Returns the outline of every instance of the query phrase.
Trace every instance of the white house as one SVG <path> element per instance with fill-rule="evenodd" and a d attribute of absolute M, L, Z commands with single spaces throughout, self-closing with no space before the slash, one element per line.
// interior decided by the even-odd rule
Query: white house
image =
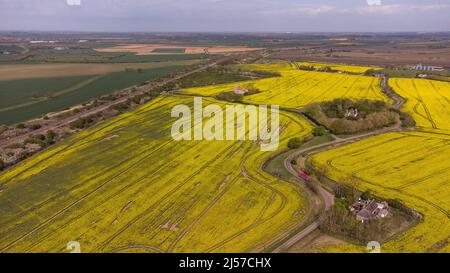
<path fill-rule="evenodd" d="M 247 89 L 246 89 L 242 87 L 237 83 L 235 85 L 234 93 L 240 95 L 245 95 L 243 94 L 247 93 Z"/>

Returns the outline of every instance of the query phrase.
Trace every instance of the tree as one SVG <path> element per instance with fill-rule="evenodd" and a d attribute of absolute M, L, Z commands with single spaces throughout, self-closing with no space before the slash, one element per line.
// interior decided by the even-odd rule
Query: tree
<path fill-rule="evenodd" d="M 297 149 L 301 146 L 302 142 L 301 138 L 295 137 L 290 139 L 287 145 L 289 149 Z"/>
<path fill-rule="evenodd" d="M 338 134 L 342 134 L 344 131 L 345 126 L 344 121 L 345 120 L 339 119 L 332 122 L 329 129 L 333 132 Z"/>
<path fill-rule="evenodd" d="M 0 171 L 4 170 L 5 166 L 5 164 L 3 160 L 1 158 L 0 161 Z"/>
<path fill-rule="evenodd" d="M 217 98 L 217 99 L 230 102 L 243 102 L 241 101 L 245 98 L 244 97 L 242 94 L 236 94 L 233 92 L 223 92 L 225 93 L 221 93 L 215 97 Z"/>
<path fill-rule="evenodd" d="M 321 136 L 325 135 L 326 131 L 325 127 L 321 126 L 319 127 L 315 127 L 313 131 L 313 135 L 316 136 Z"/>
<path fill-rule="evenodd" d="M 54 138 L 56 137 L 56 133 L 54 131 L 50 130 L 46 132 L 46 144 L 49 145 L 53 144 L 54 142 Z"/>
<path fill-rule="evenodd" d="M 372 197 L 373 197 L 371 192 L 368 190 L 367 190 L 361 194 L 361 199 L 366 200 L 372 199 Z"/>
<path fill-rule="evenodd" d="M 401 121 L 402 127 L 406 128 L 409 127 L 414 127 L 416 126 L 416 122 L 415 121 L 411 116 L 407 114 L 402 112 L 400 115 L 400 119 Z"/>
<path fill-rule="evenodd" d="M 42 126 L 40 124 L 36 123 L 35 124 L 31 124 L 27 126 L 29 129 L 33 130 L 37 130 L 41 128 Z"/>
<path fill-rule="evenodd" d="M 352 174 L 346 180 L 351 186 L 352 187 L 352 191 L 353 195 L 352 194 L 353 200 L 351 200 L 351 203 L 356 202 L 358 199 L 358 192 L 357 190 L 360 186 L 361 182 L 359 178 L 356 175 Z"/>
<path fill-rule="evenodd" d="M 143 97 L 142 95 L 137 95 L 132 98 L 133 103 L 137 104 L 141 104 L 140 103 Z"/>
<path fill-rule="evenodd" d="M 16 128 L 19 129 L 24 129 L 27 127 L 22 123 L 20 123 L 16 125 Z"/>

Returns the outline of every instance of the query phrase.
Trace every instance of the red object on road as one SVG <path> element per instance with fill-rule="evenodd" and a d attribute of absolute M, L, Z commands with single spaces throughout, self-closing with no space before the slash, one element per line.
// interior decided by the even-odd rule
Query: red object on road
<path fill-rule="evenodd" d="M 310 179 L 310 176 L 305 172 L 304 171 L 300 173 L 299 176 L 303 179 L 307 181 L 311 180 Z"/>

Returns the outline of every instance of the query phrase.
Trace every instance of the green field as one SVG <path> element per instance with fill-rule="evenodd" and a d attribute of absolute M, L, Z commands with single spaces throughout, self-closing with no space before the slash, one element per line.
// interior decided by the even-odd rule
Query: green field
<path fill-rule="evenodd" d="M 35 79 L 30 79 L 6 81 L 0 81 L 0 113 L 5 111 L 9 108 L 14 107 L 21 107 L 18 105 L 36 101 L 41 97 L 41 98 L 45 96 L 46 92 L 50 92 L 67 89 L 79 83 L 92 78 L 92 76 L 78 76 L 74 77 L 49 78 Z M 32 98 L 34 94 L 36 98 Z"/>
<path fill-rule="evenodd" d="M 21 53 L 24 49 L 22 47 L 15 45 L 0 45 L 0 52 L 6 51 L 13 54 L 17 53 Z"/>
<path fill-rule="evenodd" d="M 156 68 L 144 69 L 140 71 L 135 70 L 111 73 L 104 75 L 36 79 L 7 81 L 0 81 L 0 124 L 13 124 L 35 118 L 47 113 L 61 110 L 90 100 L 112 92 L 169 74 L 184 67 L 181 65 L 171 65 L 169 66 Z M 45 96 L 50 91 L 52 96 Z"/>
<path fill-rule="evenodd" d="M 278 180 L 261 170 L 262 163 L 275 152 L 261 152 L 259 143 L 249 141 L 174 141 L 170 135 L 170 128 L 175 120 L 169 116 L 172 107 L 182 103 L 192 107 L 193 98 L 161 97 L 133 111 L 119 116 L 105 123 L 76 135 L 52 148 L 41 153 L 0 174 L 0 252 L 67 252 L 66 244 L 74 240 L 80 242 L 82 252 L 242 252 L 256 249 L 264 250 L 264 244 L 303 220 L 308 209 L 305 197 L 297 186 Z M 279 149 L 284 149 L 289 138 L 294 136 L 303 137 L 311 133 L 311 127 L 306 121 L 293 114 L 281 112 L 280 116 L 281 140 Z M 217 100 L 204 100 L 204 105 L 212 103 L 222 105 Z"/>
<path fill-rule="evenodd" d="M 158 53 L 165 53 L 180 54 L 185 53 L 185 49 L 183 48 L 158 48 L 156 49 L 155 49 L 151 52 Z"/>

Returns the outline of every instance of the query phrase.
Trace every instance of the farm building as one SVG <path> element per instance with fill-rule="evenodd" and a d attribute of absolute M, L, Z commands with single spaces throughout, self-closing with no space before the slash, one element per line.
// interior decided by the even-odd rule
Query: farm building
<path fill-rule="evenodd" d="M 346 110 L 345 117 L 348 118 L 357 118 L 359 114 L 358 109 L 354 107 L 350 107 Z"/>
<path fill-rule="evenodd" d="M 385 202 L 379 202 L 375 200 L 370 200 L 364 201 L 360 200 L 351 206 L 350 209 L 356 216 L 357 220 L 364 223 L 365 222 L 375 218 L 384 218 L 388 216 L 389 212 L 389 205 Z"/>
<path fill-rule="evenodd" d="M 247 93 L 248 90 L 242 87 L 237 83 L 235 85 L 234 93 L 238 95 L 245 95 L 243 94 Z"/>

